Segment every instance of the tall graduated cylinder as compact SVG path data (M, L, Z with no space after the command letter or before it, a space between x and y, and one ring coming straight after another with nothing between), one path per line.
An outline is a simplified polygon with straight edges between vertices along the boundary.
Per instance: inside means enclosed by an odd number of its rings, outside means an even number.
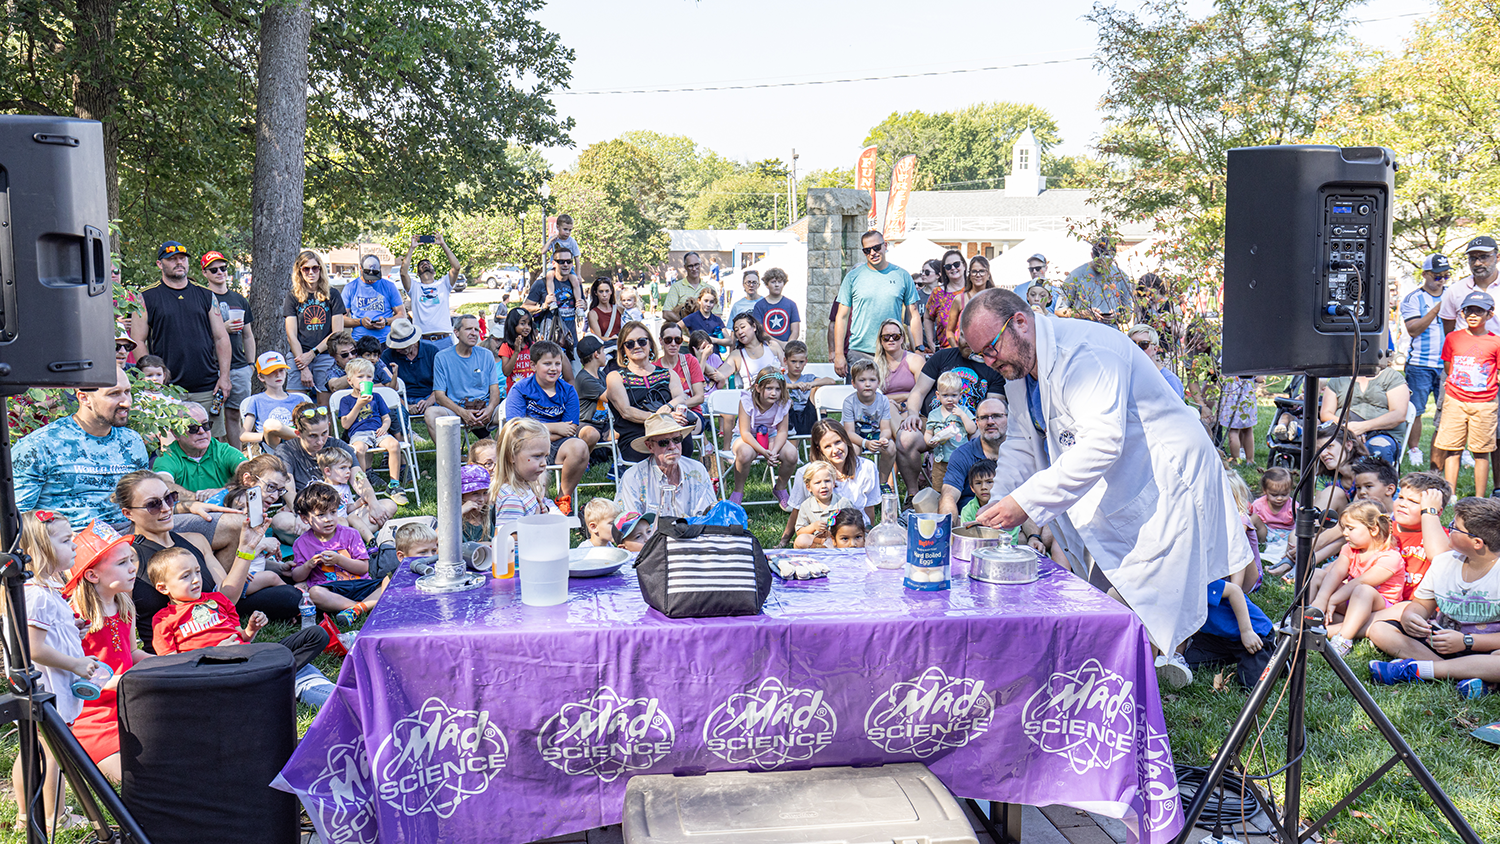
M512 559L518 558L521 599L524 604L536 606L550 606L566 602L569 573L569 546L570 528L576 523L573 518L555 514L524 516L513 522L497 526L493 556L497 578Z

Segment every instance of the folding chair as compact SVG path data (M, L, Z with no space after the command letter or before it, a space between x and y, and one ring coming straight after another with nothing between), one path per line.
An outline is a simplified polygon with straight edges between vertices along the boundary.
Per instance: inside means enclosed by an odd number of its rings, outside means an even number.
M343 389L332 394L329 407L330 435L342 439L342 433L338 409L344 397L353 395L352 389ZM400 446L400 452L413 468L412 481L409 487L402 487L410 490L414 496L415 503L420 507L420 495L417 489L415 465L415 451L411 443L408 429L408 441ZM375 391L387 405L388 411L393 417L391 427L395 427L397 421L392 402L400 401L399 395L392 388L376 386ZM371 469L375 467L375 458L386 453L382 450L371 450Z
M841 419L843 405L847 398L855 394L856 388L850 385L831 385L820 388L812 398L821 418L827 418L829 414L839 414Z
M839 377L835 370L834 364L830 363L808 363L804 369L804 373L812 375L817 378L831 378L836 379Z
M741 397L747 391L719 388L709 398L709 425L720 483L719 491L721 500L727 500L733 481L733 465L735 457L732 450L718 447L720 442L717 419L722 415L738 417L741 405ZM740 502L741 506L772 505L780 505L774 498L769 500L747 501ZM769 465L763 457L757 456L751 465L764 464L769 471ZM729 463L729 474L725 470L725 461Z
M420 474L410 416L405 410L404 386L399 381L395 382L404 389L400 392L388 386L376 386L374 392L385 402L392 417L393 427L399 426L400 436L400 452L405 463L410 469L411 484L407 488L412 494L416 506L421 506L420 495L417 482ZM398 413L397 408L403 411Z

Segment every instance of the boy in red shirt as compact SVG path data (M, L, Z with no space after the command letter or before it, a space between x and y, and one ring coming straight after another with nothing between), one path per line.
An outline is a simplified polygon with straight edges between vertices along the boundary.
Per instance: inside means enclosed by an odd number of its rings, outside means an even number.
M1466 446L1474 456L1476 494L1484 495L1483 487L1489 475L1489 459L1496 442L1497 416L1496 396L1500 389L1496 374L1500 367L1500 337L1488 331L1487 324L1494 310L1494 297L1481 290L1474 290L1463 299L1460 309L1466 329L1452 331L1445 338L1441 354L1445 367L1446 383L1441 422L1433 443L1435 458L1442 461L1445 478L1451 488L1456 488L1461 453Z
M153 617L153 643L157 654L164 655L223 645L233 645L249 642L267 622L266 616L257 610L243 627L233 604L220 592L202 592L202 580L197 560L184 548L167 548L153 556L147 568L147 576L156 589L169 597L172 603ZM299 674L329 643L329 633L321 626L312 626L298 631L279 643L291 649ZM222 587L235 594L240 590L248 572L248 561L239 559L225 578Z
M1406 581L1402 590L1401 601L1374 614L1371 623L1388 619L1398 621L1431 563L1439 555L1451 550L1448 533L1441 520L1441 513L1452 491L1445 480L1435 472L1414 472L1403 477L1400 482L1400 491L1395 500L1393 519L1395 525L1394 542L1406 565Z

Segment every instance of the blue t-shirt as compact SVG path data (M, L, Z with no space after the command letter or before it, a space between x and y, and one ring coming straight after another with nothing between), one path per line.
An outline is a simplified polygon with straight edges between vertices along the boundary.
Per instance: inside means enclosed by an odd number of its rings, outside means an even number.
M1185 399L1185 391L1184 386L1180 379L1168 367L1161 367L1160 371L1164 378L1180 399Z
M289 427L294 427L293 410L298 404L310 401L303 393L288 393L284 399L274 399L263 393L253 395L242 407L242 412L253 416L254 424L251 432L260 432L264 430L265 422L272 420L277 421Z
M486 348L472 347L467 358L459 355L457 345L442 350L436 355L433 371L433 391L443 391L449 399L461 405L468 401L478 399L488 400L490 387L497 383L497 368L494 356Z
M702 330L711 337L725 338L725 324L723 319L714 313L705 318L700 311L694 311L682 319L682 324L690 331Z
M960 511L974 498L974 494L967 481L968 474L974 463L981 459L988 459L983 451L980 438L974 437L955 450L949 458L944 480L944 486L952 486L961 491L957 505Z
M419 340L417 344L418 351L415 359L408 359L401 350L386 349L381 355L381 362L393 370L406 387L406 399L413 403L420 402L429 396L433 388L434 365L439 349L435 343L425 340Z
M887 319L893 319L903 326L907 324L905 309L918 303L920 297L909 272L890 263L884 270L878 271L864 263L845 274L839 288L836 302L850 311L848 337L848 349L874 355L880 350L878 335L880 327Z
M578 394L572 386L560 379L556 382L553 395L549 396L537 383L534 375L520 380L508 394L505 401L505 419L528 416L546 424L562 422L578 424L580 420Z
M383 318L389 323L395 308L403 306L402 296L396 285L387 279L382 278L371 284L360 278L348 283L344 288L342 297L349 316L356 319ZM352 328L352 337L356 341L365 336L372 336L384 343L389 332L389 324L383 329L368 329L357 325Z
M773 305L766 296L755 302L752 312L769 336L781 342L786 342L792 339L791 328L792 324L801 322L799 310L795 302L784 296Z
M788 390L791 401L790 410L793 414L803 412L809 402L810 390ZM817 377L810 373L804 371L793 383L800 383L817 381Z
M110 500L119 479L130 472L148 468L149 457L142 437L130 428L113 427L105 437L94 437L82 429L71 415L54 421L22 438L13 448L14 494L19 511L46 509L64 515L75 531L83 529L94 518L116 523L122 519L121 508Z
M1200 631L1235 641L1239 641L1240 635L1238 624L1231 606L1222 599L1224 587L1226 580L1220 579L1208 584L1207 617ZM1247 596L1246 600L1253 631L1263 638L1269 637L1273 630L1273 624L1261 609Z
M370 400L356 418L354 422L345 429L345 439L350 438L354 434L366 431L376 432L383 423L388 412L388 408L382 398L377 394L371 393ZM358 397L352 394L342 398L338 410L340 420L351 411Z

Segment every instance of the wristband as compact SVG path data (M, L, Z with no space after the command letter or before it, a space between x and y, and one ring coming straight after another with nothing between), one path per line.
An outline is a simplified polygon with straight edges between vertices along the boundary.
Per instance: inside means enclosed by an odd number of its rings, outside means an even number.
M1040 540L1042 539L1041 535L1033 533L1026 536L1028 542L1033 539Z
M241 550L237 552L237 558L245 560L253 560L257 555L257 551L252 551L248 552Z

